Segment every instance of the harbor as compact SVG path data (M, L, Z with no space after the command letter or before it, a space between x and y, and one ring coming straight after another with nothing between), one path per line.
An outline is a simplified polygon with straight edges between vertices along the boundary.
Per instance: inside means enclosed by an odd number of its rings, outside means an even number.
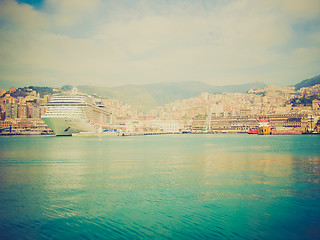
M207 0L178 0L170 1L148 0L121 1L107 0L80 1L74 0L0 0L0 240L216 240L315 240L320 239L320 0L289 1Z
M53 94L48 94L48 88L10 88L9 91L1 90L3 94L0 100L1 119L0 124L0 135L39 135L43 134L66 135L73 135L82 132L106 135L153 135L170 134L235 133L244 133L264 135L320 134L320 100L316 99L320 88L320 84L296 91L294 87L280 87L270 86L263 89L251 90L244 94L236 93L210 94L205 92L196 97L156 107L148 112L140 112L127 104L123 104L114 99L105 99L78 92L77 88L70 86L66 89L51 89ZM258 131L262 119L267 120L270 127L264 128L263 133ZM311 99L307 105L303 104L297 105L297 101L306 101L308 95ZM41 94L35 90L46 91ZM241 104L234 104L239 100Z

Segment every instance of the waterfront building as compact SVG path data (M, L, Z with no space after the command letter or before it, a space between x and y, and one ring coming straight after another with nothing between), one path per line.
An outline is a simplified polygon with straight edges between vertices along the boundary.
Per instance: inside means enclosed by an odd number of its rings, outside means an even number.
M247 117L251 115L251 109L249 109L245 107L244 107L240 109L240 116L243 117Z
M10 127L10 126L15 124L16 123L15 121L17 120L11 119L4 119L6 120L1 120L0 123L0 128L5 128Z
M193 118L191 129L194 132L198 132L205 131L207 128L207 123L206 116L205 116L199 115L201 116L195 116L197 117ZM212 126L211 127L212 129Z
M31 118L35 118L40 119L41 117L41 109L39 105L32 105L31 107L30 116Z
M19 104L18 107L18 115L17 117L22 119L27 118L28 118L28 108L27 104Z
M301 125L303 117L302 115L295 114L293 115L288 117L286 121L285 121L283 126L286 127L297 128L301 128L302 125Z
M217 118L213 118L211 121L211 129L213 132L217 131L236 132L240 133L247 132L251 129L255 129L258 125L258 121L256 117L252 117L234 116L229 116L231 117Z
M13 119L18 118L18 105L17 105L13 103L8 103L10 104L6 104L6 111L5 109L6 116L5 114L6 118L10 118Z
M182 131L185 127L184 122L180 120L162 120L164 121L160 121L160 129L162 132L169 133L178 133Z

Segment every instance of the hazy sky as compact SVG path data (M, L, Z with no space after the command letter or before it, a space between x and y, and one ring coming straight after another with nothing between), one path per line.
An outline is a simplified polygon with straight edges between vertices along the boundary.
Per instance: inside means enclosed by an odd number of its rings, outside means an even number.
M159 82L201 81L216 85L236 84L259 81L280 86L294 84L304 79L320 74L320 0L158 0L0 0L0 86L9 83L16 86L28 86L34 84L52 86L88 84L102 86L115 86L125 84L141 84Z

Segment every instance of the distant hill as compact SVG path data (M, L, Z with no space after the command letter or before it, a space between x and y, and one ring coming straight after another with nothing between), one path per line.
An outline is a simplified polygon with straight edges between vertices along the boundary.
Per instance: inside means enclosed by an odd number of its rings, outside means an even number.
M165 104L180 100L191 98L199 95L204 92L206 92L214 94L226 92L237 92L244 93L252 89L264 88L266 85L260 82L256 82L252 83L235 85L215 86L206 83L198 82L185 82L181 83L159 83L143 85L128 85L112 88L88 86L78 86L79 91L99 97L105 97L114 98L131 105L141 111L148 111L157 106L161 106Z
M140 86L152 95L156 101L157 105L162 105L178 100L186 99L198 96L199 95L204 92L209 92L207 93L216 94L226 92L233 92L231 93L237 92L244 93L252 89L263 88L267 86L263 83L258 82L252 83L235 85L217 86L211 85L206 83L198 82L186 82L182 83L165 83L151 84Z
M296 91L304 87L310 87L315 85L320 84L320 75L318 76L316 76L312 78L304 80L299 83L295 85L295 89Z
M43 87L33 86L29 86L28 88L33 90L40 94L41 98L42 97L45 95L49 95L54 93L53 88L49 87Z
M78 86L78 91L92 95L96 97L100 97L104 98L106 97L110 98L117 99L123 103L129 104L137 109L143 111L147 111L151 109L157 105L153 96L144 89L133 85L124 85L126 86L109 88L105 87L87 86Z

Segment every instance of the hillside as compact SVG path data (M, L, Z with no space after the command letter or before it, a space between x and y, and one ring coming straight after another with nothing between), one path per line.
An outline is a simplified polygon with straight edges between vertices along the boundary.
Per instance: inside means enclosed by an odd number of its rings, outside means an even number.
M312 78L304 80L299 83L295 85L295 89L296 91L304 87L308 87L313 86L319 84L320 84L320 75L318 76L316 76Z
M137 109L143 111L148 111L157 106L161 106L168 103L189 98L195 97L204 92L212 93L235 92L245 93L251 89L263 88L267 86L263 83L257 82L245 84L221 86L214 86L206 83L198 82L185 82L183 83L161 83L142 85L128 85L112 88L88 86L78 86L79 91L99 97L105 97L114 98L131 105Z
M147 111L153 108L156 104L155 100L151 94L144 89L131 85L125 85L127 86L110 88L105 87L87 86L78 86L78 91L92 95L96 97L109 98L117 99L124 103L129 104L137 109L143 111Z

